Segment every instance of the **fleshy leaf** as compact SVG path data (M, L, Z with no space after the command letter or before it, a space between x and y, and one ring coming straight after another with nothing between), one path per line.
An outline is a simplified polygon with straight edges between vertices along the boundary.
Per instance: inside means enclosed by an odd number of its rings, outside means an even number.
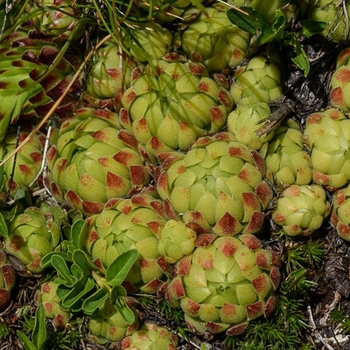
M32 335L32 338L33 342L37 349L42 349L42 346L46 340L46 330L45 313L43 304L39 304L35 314L35 320L34 327Z
M69 309L71 307L77 302L79 302L83 297L85 295L89 292L94 288L95 284L94 280L84 275L80 279L73 287L70 292L66 295L62 301L62 306Z
M8 235L8 228L4 217L0 211L0 235L5 236L3 237L7 237Z
M84 300L83 304L82 305L82 310L83 310L85 314L89 315L93 314L98 307L105 301L108 299L109 295L108 291L104 288L101 288Z
M64 258L59 254L56 254L52 256L51 261L52 266L55 268L59 276L64 280L66 285L71 286L75 283L75 279L71 276L71 273Z
M130 269L138 258L138 252L135 248L122 254L107 268L106 275L106 280L109 285L114 286L118 286L122 284L126 277Z
M118 297L115 302L114 304L118 310L119 314L120 313L127 324L131 324L134 323L135 319L135 316L133 312L122 297Z
M110 294L110 300L112 304L115 304L118 297L122 297L127 296L127 293L124 287L119 285L120 286L114 286L111 291Z
M25 350L39 350L32 342L28 337L26 334L19 330L17 330L17 333L18 337L21 341L23 345Z
M323 32L323 30L325 30L328 24L327 22L318 21L312 20L306 20L302 22L302 30L301 32L305 37L310 38L312 35L317 34Z
M92 263L85 252L79 249L78 249L74 251L72 256L73 260L74 263L83 271L85 275L90 275L90 274L93 269L97 269L97 266Z
M251 34L255 34L257 30L262 27L265 22L259 11L252 9L248 7L241 7L240 9L236 8L231 8L226 12L227 16L232 23L236 25L243 30L244 30Z
M43 257L40 263L40 265L43 269L48 267L51 266L52 266L51 260L54 255L60 255L65 261L69 261L70 259L67 253L62 252L58 252L54 251L47 254Z
M74 246L78 249L82 249L84 245L86 236L85 233L86 233L87 223L85 220L76 220L72 226L71 231L72 242Z

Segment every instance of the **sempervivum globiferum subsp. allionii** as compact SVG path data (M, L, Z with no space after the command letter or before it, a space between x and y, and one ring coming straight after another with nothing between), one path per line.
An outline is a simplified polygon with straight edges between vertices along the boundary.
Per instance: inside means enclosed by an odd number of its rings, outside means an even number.
M37 290L35 296L35 301L37 305L42 304L44 309L45 317L51 320L56 328L62 329L66 326L70 319L71 315L69 311L63 309L60 304L60 299L57 293L57 289L59 284L54 281L50 280L41 284L40 289Z
M350 179L350 161L349 157L350 143L350 120L340 111L334 108L330 108L323 111L313 113L307 117L304 132L304 140L311 153L311 160L313 172L313 181L318 184L324 186L329 190L335 190L347 184Z
M350 4L347 2L342 2L340 3L336 0L310 0L309 9L310 13L310 17L312 20L324 22L328 24L321 34L326 37L334 41L338 42L349 39L349 33L348 14L350 11Z
M153 61L143 69L138 68L133 71L133 80L130 88L125 91L122 100L123 108L120 112L120 116L122 125L133 132L141 147L150 157L154 157L160 153L176 150L187 150L191 143L201 136L208 132L216 132L223 128L227 120L227 116L233 105L229 92L217 81L224 82L226 78L215 80L210 77L206 69L202 64L188 61L181 55L173 53L169 53L160 60Z
M3 190L13 198L15 197L20 188L24 189L28 189L30 186L35 185L35 181L40 172L43 160L44 135L34 134L30 139L18 152L16 158L13 157L4 164ZM10 129L2 142L0 142L0 158L3 159L17 147L18 143L23 141L28 136L29 132L25 131L17 133L15 129Z
M132 312L134 313L135 319L133 323L129 324L126 322L121 313L109 300L106 300L97 310L94 314L90 316L87 322L88 333L87 337L95 343L101 345L113 346L119 343L121 339L137 331L140 321L136 311L131 305Z
M275 101L282 96L282 85L280 67L263 56L257 56L252 58L251 58L247 64L237 68L233 76L233 80L230 89L231 96L236 104L245 104L249 106L254 103L261 102L269 103Z
M98 107L115 108L117 111L120 107L120 100L122 92L129 87L131 80L131 71L136 65L134 61L130 56L126 55L121 46L112 41L107 41L100 47L96 51L95 55L93 56L92 63L88 71L86 83L86 88L84 94L84 98L92 105Z
M175 45L179 47L191 60L201 62L207 67L209 71L220 71L238 66L243 61L247 54L249 43L251 37L249 33L241 29L230 21L226 14L228 8L223 6L222 4L216 3L216 7L206 7L194 21L188 25L182 30L177 31L176 36Z
M316 184L304 185L295 185L290 186L283 191L277 201L277 205L274 209L272 215L272 219L276 224L280 225L285 233L290 236L295 236L302 235L307 236L311 234L316 230L320 228L325 218L330 214L331 208L330 204L327 199L326 192L322 186Z
M49 40L44 40L33 31L18 30L2 37L0 43L0 141L4 138L9 124L14 124L18 122L33 123L33 117L43 117L58 99L71 81L80 62L79 54L74 50L70 48L62 54L59 47ZM55 114L61 117L66 117L76 108L81 88L81 81L77 78L60 104L55 110ZM38 122L34 118L34 123Z
M209 244L197 247L191 256L185 257L176 264L176 276L170 283L166 291L166 296L171 304L176 307L181 307L185 313L186 322L190 328L201 333L207 332L218 333L226 331L227 335L237 335L244 331L249 321L261 316L268 316L274 309L276 300L274 293L279 284L280 279L279 264L279 258L275 252L262 248L262 244L256 236L248 234L243 234L236 237L218 237Z
M183 215L184 221L198 224L204 228L212 228L217 235L235 235L241 233L256 233L260 231L263 225L265 216L264 211L268 206L272 197L272 191L264 178L265 172L265 162L259 153L240 143L229 139L230 135L226 133L228 139L220 139L212 137L204 137L199 139L187 153L168 157L164 162L157 183L158 192L163 199L169 201L176 212Z
M178 343L178 337L175 332L170 331L164 327L158 325L149 321L143 324L137 331L123 339L120 344L122 350L176 350Z
M350 112L350 102L348 98L350 89L350 64L349 60L350 54L350 48L348 47L341 51L338 56L336 62L336 68L332 75L331 79L331 83L330 100L332 107L338 108L344 112Z
M258 150L272 139L274 133L272 130L270 133L260 136L256 135L256 131L261 127L260 123L266 120L270 116L271 112L269 105L265 102L257 102L259 103L244 104L240 104L228 115L227 125L228 131L232 133L237 141L246 145L253 149Z
M61 237L60 223L57 215L61 213L61 210L51 211L45 210L32 206L24 210L24 212L14 217L8 224L8 234L4 240L6 252L19 260L23 266L23 270L27 270L31 273L41 273L43 269L40 264L43 257L54 250L59 244Z
M46 179L48 186L59 203L66 203L72 207L81 210L87 215L95 214L101 211L104 205L109 199L117 197L124 197L138 191L149 183L149 175L137 148L137 142L132 134L128 131L121 129L117 114L105 109L80 108L73 116L62 123L57 135L53 137L53 144L48 153L48 161L49 173Z
M137 260L130 270L124 282L126 287L130 291L137 291L139 290L150 293L155 293L164 285L164 274L163 267L168 265L166 262L162 263L162 259L158 249L158 236L166 221L166 217L163 209L163 205L162 201L155 199L150 195L140 195L135 195L131 198L121 199L112 199L106 206L102 212L87 219L88 223L88 228L85 247L95 263L100 268L103 273L114 260L123 253L131 249L137 249L139 256Z
M303 134L298 123L292 120L288 120L288 121L277 127L271 140L263 145L260 151L264 158L266 163L267 172L266 172L268 180L276 187L281 190L293 184L300 185L308 185L312 180L312 169L311 158L309 154L306 150L303 143Z

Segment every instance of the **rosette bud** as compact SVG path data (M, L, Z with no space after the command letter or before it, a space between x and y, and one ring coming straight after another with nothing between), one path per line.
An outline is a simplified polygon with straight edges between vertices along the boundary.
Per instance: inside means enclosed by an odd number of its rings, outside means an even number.
M277 199L277 205L272 214L272 219L276 224L280 225L285 233L290 236L294 236L301 235L308 236L321 227L324 219L330 214L331 208L330 204L327 200L325 191L320 185L292 185L282 192L281 197Z
M177 335L173 332L170 331L165 328L150 322L145 322L140 329L124 338L120 344L122 350L177 350L178 340Z

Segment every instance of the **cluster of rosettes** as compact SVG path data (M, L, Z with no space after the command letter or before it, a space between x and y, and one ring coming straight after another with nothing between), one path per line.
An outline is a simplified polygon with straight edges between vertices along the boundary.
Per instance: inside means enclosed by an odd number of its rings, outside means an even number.
M334 191L331 221L342 238L350 240L349 197L350 165L349 160L350 120L336 108L312 114L307 118L304 132L291 120L265 135L257 133L262 123L270 117L273 105L283 94L279 67L265 57L255 57L235 70L249 54L251 35L231 23L222 4L205 7L197 0L195 9L190 0L173 1L171 5L162 0L150 2L141 0L134 4L132 15L152 13L159 22L140 22L131 29L121 23L120 40L123 46L109 40L97 49L87 73L85 91L78 78L55 113L62 118L51 136L44 184L60 206L76 209L83 214L87 230L80 250L93 261L95 274L106 275L110 265L125 252L135 249L139 255L123 282L126 292L165 296L172 306L183 309L189 328L197 332L241 334L251 319L272 314L276 300L274 294L280 282L279 257L274 251L265 248L255 235L262 232L268 210L272 208L272 219L288 236L307 235L319 229L331 210L325 190ZM16 32L2 39L0 54L0 116L0 135L2 158L14 148L16 141L13 133L6 135L8 124L22 117L44 116L68 85L81 60L78 54L72 55L70 50L62 57L54 43L66 41L77 24L81 9L72 1L39 0L36 6L48 9L32 20L39 37L29 37L26 32ZM31 206L10 221L4 240L5 251L21 261L23 272L42 273L41 259L56 249L62 238L60 222L53 214ZM135 322L128 325L116 305L104 300L88 320L89 336L95 343L104 344L119 342L122 350L164 349L174 350L178 343L177 337L164 328L146 322L141 328L135 309ZM18 152L16 173L12 173L13 163L8 162L4 168L5 190L14 197L21 185L27 187L35 180L42 165L42 139L34 138ZM350 105L346 99L349 91L349 50L344 50L339 57L332 81L331 100L333 106L349 113ZM229 4L238 7L243 5L258 10L268 23L273 23L277 9L286 15L286 23L292 17L294 5L286 0L228 0ZM60 308L55 282L44 282L36 301L44 305L45 314L59 327L64 326L70 315ZM0 310L8 303L15 275L4 252L0 249ZM329 20L339 10L335 0L310 1L311 18ZM342 20L336 28L331 23L323 33L335 39L344 38L345 28ZM176 35L158 23L175 21L179 15L188 20L166 28L180 28ZM21 104L7 96L9 90L15 91ZM278 192L275 208L270 206L274 195L272 187ZM47 37L46 43L41 40L39 32ZM82 29L75 31L80 38ZM78 97L82 103L77 110Z

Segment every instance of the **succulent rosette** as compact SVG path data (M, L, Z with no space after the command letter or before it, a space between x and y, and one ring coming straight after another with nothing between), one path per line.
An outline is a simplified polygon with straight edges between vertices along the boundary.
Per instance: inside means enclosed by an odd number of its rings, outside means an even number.
M349 38L349 28L348 24L347 17L350 11L350 5L346 1L343 6L339 6L339 2L336 0L310 0L309 8L310 14L310 18L317 21L326 22L327 26L321 34L325 37L329 38L334 41L338 42L346 40Z
M303 142L303 134L298 124L292 120L288 120L287 122L276 128L273 138L260 149L260 152L263 156L265 160L267 170L266 175L270 182L274 184L279 189L283 189L293 184L300 185L308 185L312 180L312 169L311 158L307 151L305 150Z
M287 14L288 14L288 10L290 5L288 0L275 0L267 2L263 0L228 0L228 3L237 7L246 6L256 10L260 12L263 16L267 22L272 23L274 19L276 11L281 10ZM302 2L303 0L297 3Z
M15 216L8 224L8 233L4 239L4 243L5 251L19 260L23 264L24 268L31 273L41 273L43 269L40 264L43 257L54 250L58 245L61 239L60 219L64 217L61 209L57 207L55 210L43 209L32 206L24 210L24 212Z
M350 241L350 217L349 213L350 209L350 184L346 187L338 190L333 194L332 205L332 211L330 219L333 226L335 227L336 231L341 238L347 241Z
M75 1L67 0L36 0L36 6L42 10L34 19L37 30L46 35L52 36L55 41L63 41L68 39L73 31L75 40L78 40L83 33L83 27L78 28L77 23L82 10Z
M334 108L329 108L322 112L317 112L312 114L307 117L304 132L304 140L307 146L311 151L311 159L313 171L313 181L318 184L325 186L328 190L333 191L347 184L350 179L350 161L348 157L350 146L350 120L340 111Z
M178 338L176 334L168 330L164 327L158 325L151 322L145 322L137 331L129 335L121 340L120 344L121 350L160 350L158 349L167 350L176 350L178 343Z
M15 198L20 188L27 189L31 186L38 176L42 165L43 159L44 135L35 134L19 151L16 156L16 160L12 156L4 165L4 185L3 190L12 197ZM29 132L22 131L18 135L16 131L11 129L7 134L2 142L0 142L0 159L3 159L16 148L19 143L20 143L28 136Z
M349 59L350 51L348 47L340 52L337 58L336 64L336 68L332 75L331 80L331 85L330 98L332 107L338 108L344 112L350 112L350 102L347 96L349 95L350 89L350 66Z
M218 237L210 244L197 247L191 256L185 257L176 264L176 275L167 288L166 296L171 304L175 307L181 307L185 313L185 318L190 328L201 333L208 331L215 334L225 331L227 335L238 335L244 331L249 321L261 316L267 316L273 311L276 301L274 293L280 281L279 258L276 253L271 250L262 248L260 240L252 234L243 234L236 237L229 236L223 237Z
M44 41L31 32L17 30L1 38L0 43L0 113L2 117L0 123L0 141L5 137L9 124L15 124L20 118L23 123L34 117L43 117L50 109L60 96L70 82L80 62L79 54L72 49L67 50L64 55L60 54L60 49L54 44L48 41ZM59 117L66 117L76 107L82 83L77 79L59 106L54 110ZM55 66L50 65L57 59Z
M130 132L121 129L117 114L105 109L81 108L73 116L62 123L57 136L52 137L53 144L47 154L48 166L50 171L46 180L48 186L59 203L66 203L73 208L81 210L87 215L92 215L101 211L105 203L111 198L127 196L139 191L148 184L150 176L142 158L138 152L136 140Z
M276 208L274 209L271 217L274 222L282 227L283 231L289 236L296 236L300 235L307 236L311 235L314 231L320 228L325 218L330 214L331 206L327 199L326 191L320 185L312 184L310 185L292 185L285 189L277 200Z
M207 67L209 71L219 71L237 66L243 61L247 54L250 38L250 34L232 23L228 18L226 14L227 8L222 5L216 7L207 7L201 11L200 15L182 31L177 31L176 44L191 60L201 62Z
M230 92L233 99L236 104L245 104L249 105L261 102L270 103L275 101L283 95L282 90L281 75L280 68L275 64L264 57L260 56L256 56L249 60L248 64L237 68L234 74L232 83L230 87Z
M4 310L11 302L11 291L14 287L16 282L16 272L9 262L6 252L0 247L0 311Z
M132 70L136 65L134 61L130 56L126 55L121 46L110 40L103 44L100 48L96 50L92 65L89 70L86 85L86 89L84 95L85 99L95 106L100 107L113 107L117 109L119 108L121 93L129 87L131 80L131 74Z
M194 223L206 229L212 228L215 234L222 235L236 235L240 233L256 233L260 231L263 225L265 216L264 212L272 198L272 191L265 179L265 162L258 152L238 142L229 140L230 134L227 139L219 139L212 137L200 138L186 154L180 154L166 158L163 164L160 175L157 181L157 189L162 199L169 201L176 213L183 214L184 223Z
M147 14L152 13L158 22L162 24L162 23L166 24L175 22L175 23L187 18L186 11L191 8L192 2L191 0L176 0L172 1L164 0L157 0L153 2L146 0L142 0L137 3L138 7L139 6L147 12ZM202 2L201 0L197 3L199 4Z
M131 57L133 57L136 61L146 63L152 60L156 60L160 59L169 52L171 51L173 37L172 32L168 29L155 22L149 22L132 29L132 33L126 31L123 40L123 45L128 51Z
M164 212L162 201L155 199L149 195L139 194L141 195L135 195L131 198L111 200L106 205L103 211L99 214L92 216L87 219L88 225L85 248L101 271L103 273L116 258L125 252L131 249L136 249L139 254L138 258L130 270L124 282L126 289L130 291L141 291L149 293L155 293L163 287L165 278L164 272L168 270L168 265L161 256L158 251L158 236L167 219Z
M259 103L245 104L240 104L228 115L227 125L228 131L232 133L237 141L253 149L258 150L262 147L262 145L268 142L273 138L274 132L271 132L265 135L257 136L255 132L261 127L260 123L265 121L270 116L271 112L269 105L264 102L257 102Z
M220 83L227 83L225 78L215 80L209 77L208 72L202 64L188 61L178 54L170 53L161 60L154 61L143 69L139 68L134 71L134 76L131 87L125 91L122 100L123 108L120 112L121 123L126 129L132 130L142 149L153 158L160 153L181 150L187 150L193 141L208 132L217 132L225 125L228 114L232 107L232 99L229 93Z
M167 262L171 264L174 264L185 256L191 255L194 249L197 237L196 231L189 227L179 220L169 219L165 224L161 230L159 237L159 241L158 250L159 254L164 257Z
M118 343L121 339L127 336L136 332L139 327L139 320L137 312L133 309L135 320L132 324L127 324L118 309L107 300L107 301L100 306L97 310L89 319L87 324L89 332L87 337L97 344L103 345L114 344Z
M42 304L44 309L45 317L52 320L52 321L56 327L61 329L65 327L69 321L71 316L69 311L63 309L60 305L60 299L57 293L57 289L59 284L54 281L47 281L42 284L39 289L35 295L35 300L37 305Z

